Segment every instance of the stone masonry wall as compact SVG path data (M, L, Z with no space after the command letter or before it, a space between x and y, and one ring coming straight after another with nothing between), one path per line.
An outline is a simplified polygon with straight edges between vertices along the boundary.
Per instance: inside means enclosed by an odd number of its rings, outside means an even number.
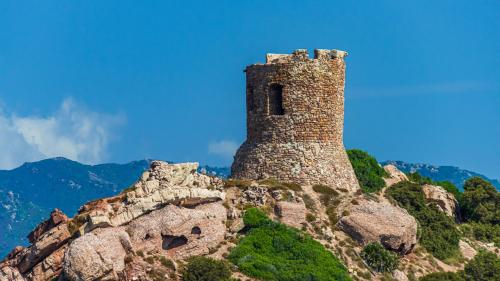
M344 100L345 63L343 59L345 52L334 50L316 50L314 59L309 58L306 50L297 50L292 55L272 54L267 55L265 64L256 64L246 67L247 85L247 139L236 154L232 169L232 177L239 178L261 179L271 177L286 181L291 181L303 184L325 184L354 191L359 188L357 181L343 146Z

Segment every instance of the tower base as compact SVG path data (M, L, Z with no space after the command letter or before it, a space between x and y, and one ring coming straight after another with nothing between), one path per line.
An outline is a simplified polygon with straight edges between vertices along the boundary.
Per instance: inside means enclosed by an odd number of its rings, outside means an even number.
M286 182L292 182L304 185L309 185L320 184L327 185L335 189L343 189L353 193L359 190L359 185L353 169L343 146L332 143L309 142L279 143L261 143L259 144L244 142L238 150L231 168L232 177L236 178L260 180L258 179L273 178Z

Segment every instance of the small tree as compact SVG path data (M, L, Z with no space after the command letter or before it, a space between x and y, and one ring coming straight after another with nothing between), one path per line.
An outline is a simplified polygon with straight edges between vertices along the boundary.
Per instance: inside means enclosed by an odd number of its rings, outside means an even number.
M231 276L231 272L228 265L225 262L212 259L207 257L200 256L190 259L183 273L182 280L185 281L229 281Z
M388 176L387 172L381 167L375 158L370 155L366 152L359 150L354 149L347 151L348 156L362 190L365 192L375 192L382 189L385 185L384 177Z
M490 182L478 177L474 177L467 180L464 184L464 192L462 198L462 214L465 220L483 223L500 224L500 212L497 211L500 209L500 196L494 186Z
M500 280L500 259L493 253L484 251L480 251L465 267L465 276L466 280L485 281Z
M391 272L395 270L399 264L398 255L386 249L379 243L375 242L376 243L371 243L365 246L361 252L361 256L370 267L376 271L381 272Z

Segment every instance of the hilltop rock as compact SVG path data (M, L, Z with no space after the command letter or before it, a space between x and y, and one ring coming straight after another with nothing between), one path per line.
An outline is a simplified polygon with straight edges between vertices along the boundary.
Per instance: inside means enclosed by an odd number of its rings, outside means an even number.
M411 251L417 242L417 222L407 211L399 207L390 204L386 202L377 202L364 199L359 199L357 205L353 205L350 210L349 215L343 217L339 220L338 225L342 230L348 234L354 239L363 244L374 242L379 242L387 248L400 253L405 254Z
M435 203L438 208L447 215L454 217L456 213L457 204L458 204L454 196L450 193L440 186L426 184L423 187L423 191L426 201Z
M151 165L151 169L143 173L139 181L132 186L122 195L109 198L88 203L80 209L80 213L88 215L87 223L84 228L84 232L88 232L99 227L104 227L119 226L127 223L147 213L160 208L168 204L173 204L185 206L193 206L204 203L214 202L225 198L225 194L222 190L223 183L220 179L197 173L198 163L169 164L161 161L152 161Z
M385 171L389 174L389 178L384 178L385 181L387 186L390 186L398 183L402 181L407 181L409 180L405 173L401 171L395 166L391 164L388 164L383 167Z

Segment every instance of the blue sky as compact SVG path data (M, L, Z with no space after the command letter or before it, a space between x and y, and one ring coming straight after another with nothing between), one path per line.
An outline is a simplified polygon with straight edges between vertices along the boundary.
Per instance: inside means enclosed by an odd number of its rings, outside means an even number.
M178 161L198 161L214 165L230 165L232 150L245 139L244 75L242 71L246 65L263 61L266 52L287 53L300 48L330 48L350 51L347 64L345 143L347 147L367 150L381 160L401 160L463 167L500 179L500 1L308 1L174 1L121 1L0 1L0 147L0 168L11 168L23 162L60 155L88 163L119 162L145 158L154 158Z

